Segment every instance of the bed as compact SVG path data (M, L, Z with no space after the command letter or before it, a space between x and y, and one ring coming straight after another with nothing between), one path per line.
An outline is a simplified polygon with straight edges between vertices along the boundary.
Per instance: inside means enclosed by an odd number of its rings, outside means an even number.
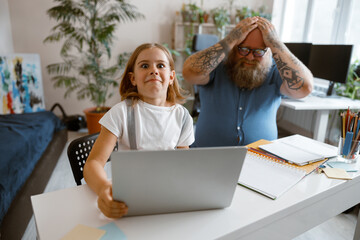
M50 111L41 111L30 113L0 115L0 214L1 232L0 239L21 239L21 238L32 215L30 196L37 194L42 193L61 154L65 146L67 139L67 132L61 120Z

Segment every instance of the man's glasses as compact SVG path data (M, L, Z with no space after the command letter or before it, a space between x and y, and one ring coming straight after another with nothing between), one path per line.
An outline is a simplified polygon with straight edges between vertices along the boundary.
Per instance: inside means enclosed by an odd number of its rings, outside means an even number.
M252 51L253 56L256 57L262 57L266 52L268 48L262 49L251 49L246 47L242 47L238 46L238 51L240 55L245 56L249 55Z

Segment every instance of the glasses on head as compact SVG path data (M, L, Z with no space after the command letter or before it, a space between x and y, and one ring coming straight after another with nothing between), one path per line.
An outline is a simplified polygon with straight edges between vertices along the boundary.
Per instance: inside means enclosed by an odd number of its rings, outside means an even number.
M252 53L254 57L260 57L264 56L265 52L266 54L267 48L263 49L252 49L245 47L238 46L238 51L240 55L245 56L249 55L252 51Z

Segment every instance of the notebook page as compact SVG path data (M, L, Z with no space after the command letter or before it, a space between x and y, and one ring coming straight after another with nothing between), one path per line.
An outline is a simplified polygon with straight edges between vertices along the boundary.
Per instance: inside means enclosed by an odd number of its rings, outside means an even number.
M264 157L248 151L244 163L243 167L241 171L240 176L238 183L244 186L261 193L273 199L275 199L280 196L288 190L303 178L306 174L306 172L286 165L277 163L273 161L268 160Z
M260 149L258 146L263 145L269 144L272 142L265 140L261 139L251 144L247 145L248 149L248 151L250 151L263 156L268 159L272 161L274 161L280 164L287 165L301 170L306 171L306 175L310 174L312 172L321 165L329 159L326 159L312 163L311 163L304 165L301 166L296 164L290 163L286 161L279 161L278 159L274 158L273 158L266 152Z
M303 165L315 161L323 160L325 157L321 155L307 151L302 150L302 149L292 145L285 143L287 142L276 141L275 142L265 145L260 146L260 149L264 150L271 153L292 163Z
M300 148L306 151L314 153L329 158L337 155L337 151L338 151L337 147L318 141L298 134L278 139L277 141L286 143L293 146Z

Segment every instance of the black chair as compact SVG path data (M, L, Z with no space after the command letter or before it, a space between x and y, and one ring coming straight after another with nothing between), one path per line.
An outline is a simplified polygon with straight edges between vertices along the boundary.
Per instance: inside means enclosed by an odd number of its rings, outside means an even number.
M192 51L193 53L207 48L217 43L219 40L218 36L210 34L195 34L193 38ZM200 105L199 90L197 85L193 85L194 91L194 100L193 107L191 112L191 116L193 117L197 117L199 115L200 111Z
M77 185L81 185L81 180L83 177L83 171L85 163L92 148L92 147L96 140L99 135L99 133L94 133L96 134L87 135L76 139L72 141L69 145L67 149L67 153L73 174L75 181ZM116 151L118 147L117 143L113 151ZM110 157L109 160L107 161L110 161Z

